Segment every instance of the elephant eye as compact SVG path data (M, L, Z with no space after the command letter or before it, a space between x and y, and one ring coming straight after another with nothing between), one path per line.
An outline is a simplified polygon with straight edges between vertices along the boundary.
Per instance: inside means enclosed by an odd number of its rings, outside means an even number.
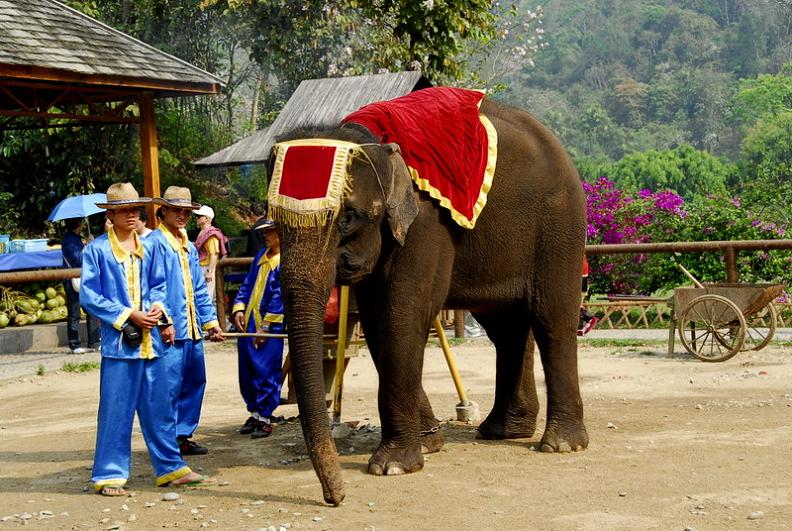
M355 231L360 225L363 219L362 213L354 209L347 209L339 219L338 225L342 236L347 236Z

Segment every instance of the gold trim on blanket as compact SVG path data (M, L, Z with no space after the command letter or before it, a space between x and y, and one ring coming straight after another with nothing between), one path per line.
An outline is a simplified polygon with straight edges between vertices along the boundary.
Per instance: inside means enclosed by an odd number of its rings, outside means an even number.
M497 162L497 144L498 140L497 131L487 117L480 113L479 118L487 133L488 139L488 148L487 163L484 174L484 178L480 188L478 197L473 207L473 217L469 219L454 208L449 199L443 196L441 192L430 184L428 180L421 178L415 168L408 167L412 178L420 190L424 191L439 202L441 206L449 210L454 221L463 228L471 229L475 227L476 220L486 204L488 194L492 184Z

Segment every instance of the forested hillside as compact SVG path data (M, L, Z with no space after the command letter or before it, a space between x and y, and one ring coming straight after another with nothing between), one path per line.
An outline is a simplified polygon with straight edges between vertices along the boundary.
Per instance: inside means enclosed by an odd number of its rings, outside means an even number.
M550 0L543 4L543 22L548 46L535 57L536 67L524 69L507 82L506 100L532 110L556 131L575 155L616 160L633 151L669 149L684 144L734 160L740 158L745 121L733 107L732 97L741 89L740 80L780 72L785 64L792 61L792 3L788 0ZM532 7L536 2L523 2Z

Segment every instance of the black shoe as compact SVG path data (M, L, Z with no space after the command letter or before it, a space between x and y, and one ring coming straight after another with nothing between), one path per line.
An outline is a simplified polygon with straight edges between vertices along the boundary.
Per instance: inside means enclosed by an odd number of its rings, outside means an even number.
M270 436L273 429L271 424L263 421L256 420L255 423L256 423L253 431L251 434L251 438L254 439L265 438Z
M246 421L243 426L239 429L239 433L243 435L249 435L254 431L255 427L255 423L257 422L255 418L251 416Z
M284 416L279 416L271 415L269 418L271 424L277 425L282 424L286 422L286 420Z
M193 441L187 438L177 439L179 443L179 447L181 455L204 455L208 453L208 448L199 445Z

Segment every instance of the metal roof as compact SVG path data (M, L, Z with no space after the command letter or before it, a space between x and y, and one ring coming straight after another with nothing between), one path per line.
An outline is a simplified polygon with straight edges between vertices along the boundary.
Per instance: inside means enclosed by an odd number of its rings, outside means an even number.
M30 80L63 83L150 90L160 95L173 95L181 93L217 93L222 83L218 77L106 25L54 0L0 0L0 80ZM6 106L12 104L6 99Z
M225 166L266 162L275 139L286 132L298 127L333 125L339 124L343 117L367 104L391 99L405 95L415 90L431 86L430 82L418 71L306 80L301 82L271 126L261 130L215 153L195 162L196 166Z

